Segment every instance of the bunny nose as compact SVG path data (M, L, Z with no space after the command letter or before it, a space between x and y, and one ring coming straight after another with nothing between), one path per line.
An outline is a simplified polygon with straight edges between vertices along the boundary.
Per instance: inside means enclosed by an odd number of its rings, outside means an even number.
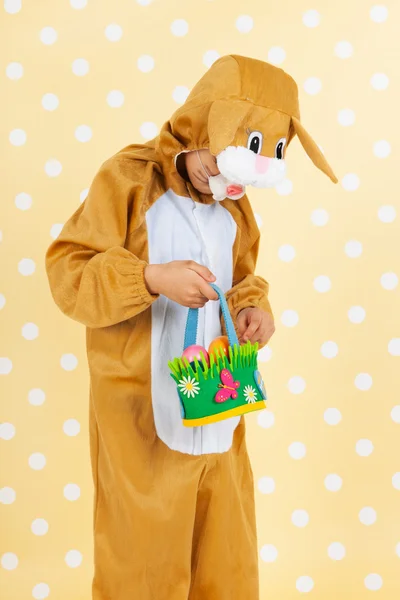
M270 159L261 155L257 155L256 157L255 166L256 172L262 174L266 173L269 167Z

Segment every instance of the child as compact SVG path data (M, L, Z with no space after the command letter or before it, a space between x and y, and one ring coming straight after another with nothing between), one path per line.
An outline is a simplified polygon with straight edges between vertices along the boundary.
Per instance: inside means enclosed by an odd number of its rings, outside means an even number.
M259 600L257 548L253 477L246 447L244 417L236 417L194 428L183 427L175 382L169 375L168 361L181 354L188 307L199 308L198 344L206 346L223 331L217 295L209 283L216 282L225 294L240 340L266 344L275 329L268 297L268 282L254 274L260 235L244 186L272 187L285 176L285 150L295 133L316 165L336 181L327 161L300 123L296 84L284 71L260 61L238 56L227 56L218 60L195 86L185 104L177 110L156 139L142 145L129 145L104 162L93 180L87 199L73 214L47 252L46 265L53 298L64 313L86 325L90 381L90 449L95 490L94 521L95 568L92 600Z

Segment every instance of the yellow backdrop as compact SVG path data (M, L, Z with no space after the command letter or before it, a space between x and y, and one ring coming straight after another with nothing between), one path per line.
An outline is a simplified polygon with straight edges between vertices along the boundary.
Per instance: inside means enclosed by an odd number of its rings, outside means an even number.
M126 144L153 137L213 60L226 53L246 54L282 66L298 81L303 122L322 147L341 181L337 187L315 169L296 139L288 152L289 178L276 190L249 192L263 234L258 270L271 284L270 300L276 317L276 332L260 358L269 398L269 410L247 418L249 443L256 484L262 599L292 600L305 593L316 600L362 600L372 597L394 600L400 597L400 326L398 178L399 160L399 1L387 0L383 6L364 0L284 0L277 2L262 0L5 0L1 18L1 97L0 310L1 456L0 495L1 540L0 600L38 599L89 600L92 569L92 493L88 439L88 378L83 327L61 315L50 298L44 267L44 252L81 201L100 163Z

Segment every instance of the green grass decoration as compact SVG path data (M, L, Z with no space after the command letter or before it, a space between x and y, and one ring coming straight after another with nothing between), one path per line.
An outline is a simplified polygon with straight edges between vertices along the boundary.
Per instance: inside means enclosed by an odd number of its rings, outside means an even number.
M240 346L234 345L233 350L230 345L228 351L228 357L217 348L210 356L210 365L208 365L202 352L201 354L201 362L196 357L191 365L186 358L176 358L172 361L167 362L173 377L177 383L184 377L190 376L198 381L205 380L219 376L223 368L228 368L234 373L236 369L248 367L252 367L257 368L257 361L258 343L253 344L249 341L245 344Z

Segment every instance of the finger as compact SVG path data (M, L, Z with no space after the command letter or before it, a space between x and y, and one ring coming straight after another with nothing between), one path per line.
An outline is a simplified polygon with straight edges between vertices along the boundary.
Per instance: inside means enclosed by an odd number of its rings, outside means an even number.
M262 315L260 314L254 314L250 313L250 320L249 324L247 328L244 332L242 336L245 342L248 339L252 338L252 337L256 332L260 326L262 322Z
M204 282L202 283L201 283L199 288L199 292L208 299L211 300L218 300L218 295L214 289L208 284Z
M215 277L213 273L205 266L199 264L194 261L188 261L187 263L187 267L191 270L195 272L203 278L204 280L209 281L215 281Z

